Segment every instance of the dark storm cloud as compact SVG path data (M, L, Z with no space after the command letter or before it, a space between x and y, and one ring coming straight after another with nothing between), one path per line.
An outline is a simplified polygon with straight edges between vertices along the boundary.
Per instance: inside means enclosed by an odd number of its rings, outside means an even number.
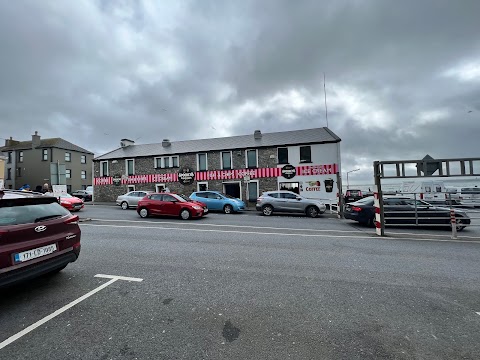
M28 139L35 129L44 137L60 136L100 154L118 146L119 139L126 137L141 143L157 142L164 138L177 140L253 133L258 128L264 132L325 126L323 78L325 72L330 128L342 138L343 170L362 167L355 177L370 180L372 160L417 158L429 153L433 156L478 156L475 134L479 133L480 107L480 72L479 1L421 1L204 1L166 2L101 0L72 2L52 1L0 2L0 106L1 136Z

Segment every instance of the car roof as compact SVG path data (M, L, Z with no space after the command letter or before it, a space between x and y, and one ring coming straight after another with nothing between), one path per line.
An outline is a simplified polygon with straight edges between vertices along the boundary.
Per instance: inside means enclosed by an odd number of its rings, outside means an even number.
M0 200L3 199L27 198L44 197L44 194L42 193L30 191L13 190L7 189L3 189L1 190L0 191Z
M263 193L292 193L297 195L299 194L294 193L296 192L285 190L276 190L272 191L267 191Z

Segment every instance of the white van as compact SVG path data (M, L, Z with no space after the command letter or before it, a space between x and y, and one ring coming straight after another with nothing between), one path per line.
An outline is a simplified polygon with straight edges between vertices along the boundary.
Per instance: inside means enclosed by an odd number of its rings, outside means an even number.
M424 181L420 182L414 181L404 181L402 188L402 192L404 195L411 196L417 194L419 198L433 204L445 204L450 203L450 198L453 205L459 204L461 199L460 195L450 189L445 187L444 181Z

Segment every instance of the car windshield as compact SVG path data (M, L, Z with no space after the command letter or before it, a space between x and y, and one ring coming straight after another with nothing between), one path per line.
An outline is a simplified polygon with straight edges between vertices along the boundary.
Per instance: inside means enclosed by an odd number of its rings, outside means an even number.
M180 201L185 202L191 202L192 200L187 196L183 194L176 194Z
M228 194L224 194L222 193L221 195L228 198L232 199L236 199L237 198Z
M56 202L45 204L31 204L20 206L10 206L0 207L0 226L15 225L38 222L44 220L67 215L70 213Z

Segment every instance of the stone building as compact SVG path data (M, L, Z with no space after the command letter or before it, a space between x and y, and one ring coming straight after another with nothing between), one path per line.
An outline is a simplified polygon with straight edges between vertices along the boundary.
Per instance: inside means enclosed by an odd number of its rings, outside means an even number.
M94 158L94 200L99 202L106 201L114 201L118 195L137 190L170 191L189 195L194 191L207 190L216 190L253 203L262 192L279 189L287 189L307 197L335 201L340 173L340 138L327 128L319 128L262 134L258 129L253 134L220 138L180 141L171 141L164 139L161 143L136 145L132 140L122 139L120 148Z

